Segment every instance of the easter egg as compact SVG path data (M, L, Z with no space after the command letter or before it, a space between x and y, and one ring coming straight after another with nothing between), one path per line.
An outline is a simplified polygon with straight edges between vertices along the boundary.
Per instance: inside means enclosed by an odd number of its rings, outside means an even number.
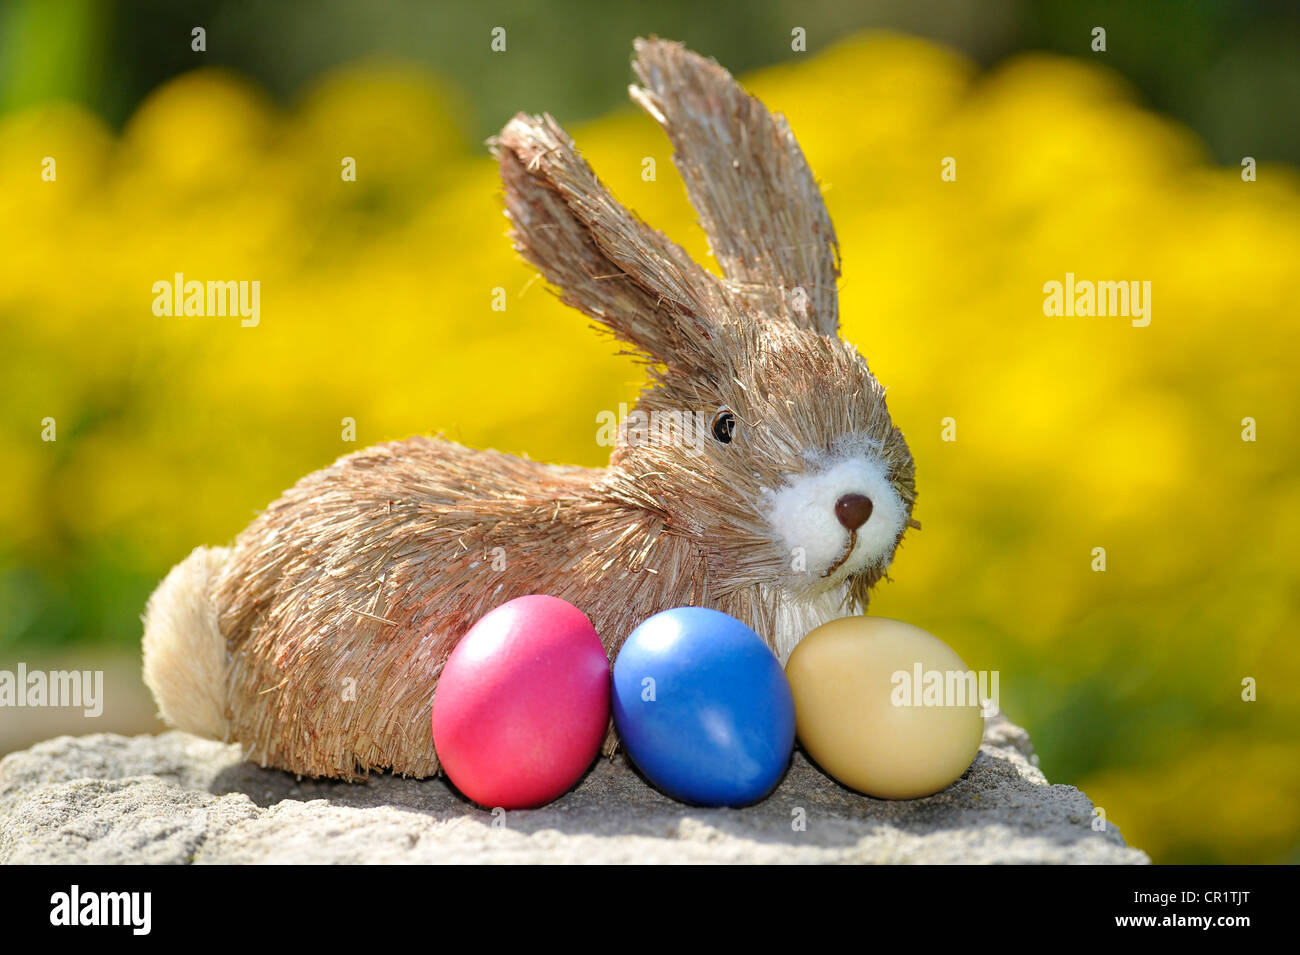
M811 631L796 647L787 661L786 671L794 697L799 741L812 759L842 784L878 798L903 799L925 796L945 788L962 775L978 753L984 726L979 695L979 681L953 650L935 636L910 624L882 617L854 616L831 621Z
M613 708L615 723L628 756L654 785L680 801L709 806L740 806L762 799L777 785L791 758L794 739L794 708L790 689L777 658L761 639L742 622L720 611L698 607L681 607L659 612L642 623L630 634L616 658L613 671Z
M594 760L606 733L609 719L609 665L607 655L589 619L574 605L550 595L529 595L510 600L486 614L463 636L441 670L431 714L434 748L449 779L468 798L484 806L512 809L535 807L555 799L574 785Z

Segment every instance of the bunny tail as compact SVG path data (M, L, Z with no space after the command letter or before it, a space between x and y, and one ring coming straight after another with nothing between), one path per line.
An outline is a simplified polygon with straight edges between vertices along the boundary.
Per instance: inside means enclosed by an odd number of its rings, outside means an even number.
M159 708L160 714L168 724L197 735L224 740L228 739L227 694L228 656L226 642L218 627L218 613L213 591L217 578L230 555L230 548L198 548L172 569L150 597L144 614L143 657L143 677Z

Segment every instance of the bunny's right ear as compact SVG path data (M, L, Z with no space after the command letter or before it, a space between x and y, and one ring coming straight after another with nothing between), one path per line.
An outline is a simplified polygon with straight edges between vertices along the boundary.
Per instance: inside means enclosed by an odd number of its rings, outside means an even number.
M570 138L549 115L538 117L518 113L489 144L499 163L514 247L560 291L562 300L589 315L649 358L682 369L710 367L710 329L725 319L727 294L720 281L692 260L686 252L618 204L576 151Z
M797 325L830 337L837 335L839 252L836 236L817 183L783 115L770 113L759 100L748 94L724 68L677 43L653 38L635 40L634 70L643 85L630 87L630 96L662 126L674 146L674 158L730 290L765 314L784 316Z

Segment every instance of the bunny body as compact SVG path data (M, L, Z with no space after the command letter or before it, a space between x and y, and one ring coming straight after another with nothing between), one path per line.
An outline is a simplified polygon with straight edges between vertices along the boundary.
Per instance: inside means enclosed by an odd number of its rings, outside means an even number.
M683 605L711 606L745 620L783 659L805 632L823 621L866 606L869 588L884 574L910 519L915 496L911 456L861 355L836 336L838 252L819 192L789 130L715 65L672 43L639 40L635 98L669 131L686 184L727 278L720 280L614 202L552 119L519 115L495 139L515 246L575 305L633 348L650 375L637 407L642 413L702 417L712 424L703 434L621 435L607 469L554 466L423 437L366 448L300 480L225 548L200 548L171 572L151 598L145 616L144 673L165 718L184 729L242 743L257 762L307 775L354 778L376 769L426 777L439 769L428 728L440 668L461 636L481 615L513 597L540 592L570 600L588 615L612 657L633 627L656 611Z

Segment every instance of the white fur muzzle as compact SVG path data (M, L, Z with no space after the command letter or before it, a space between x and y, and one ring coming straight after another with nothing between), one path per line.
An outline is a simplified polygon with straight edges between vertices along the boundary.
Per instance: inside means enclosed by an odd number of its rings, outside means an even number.
M906 519L905 506L888 479L884 466L873 455L861 453L827 462L791 478L781 489L771 493L767 501L768 519L776 536L782 539L791 556L792 568L829 585L840 583L848 576L888 559L903 532ZM836 504L843 496L852 494L864 495L873 503L869 519L852 534L836 517Z

